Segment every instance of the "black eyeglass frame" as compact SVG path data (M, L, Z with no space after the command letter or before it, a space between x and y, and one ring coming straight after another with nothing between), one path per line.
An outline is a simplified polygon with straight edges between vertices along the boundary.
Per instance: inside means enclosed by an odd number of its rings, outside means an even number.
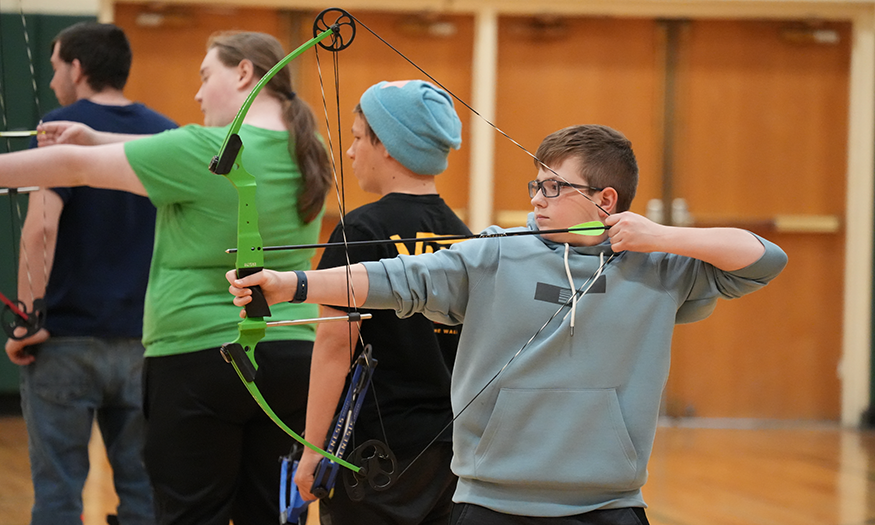
M566 186L578 189L586 189L594 191L601 191L605 188L599 188L587 185L583 185L575 184L560 180L554 179L546 179L544 180L533 180L528 182L528 190L530 198L534 198L538 192L541 192L545 198L557 198L561 193L562 186ZM556 183L556 191L555 195L548 195L547 190L545 192L544 183Z

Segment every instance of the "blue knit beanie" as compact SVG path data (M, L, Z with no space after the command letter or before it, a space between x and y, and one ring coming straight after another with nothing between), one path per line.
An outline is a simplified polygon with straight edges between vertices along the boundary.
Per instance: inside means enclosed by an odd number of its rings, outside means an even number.
M447 169L447 159L450 148L459 149L461 142L461 123L455 111L451 97L444 91L427 82L419 80L382 82L372 86L362 94L360 105L365 118L390 155L414 173L425 175L436 175Z

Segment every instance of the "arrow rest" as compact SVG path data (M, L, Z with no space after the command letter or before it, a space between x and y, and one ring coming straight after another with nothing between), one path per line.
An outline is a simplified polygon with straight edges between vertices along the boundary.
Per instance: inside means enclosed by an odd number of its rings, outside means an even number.
M25 304L17 299L14 303L16 308L12 308L9 304L5 304L0 317L2 321L2 327L8 338L16 341L22 340L35 334L44 327L46 308L45 303L43 299L35 299L33 303L33 309L28 311ZM15 335L16 328L25 328L25 333L21 335ZM25 318L15 311L16 309L25 314Z
M321 41L317 44L328 51L337 52L346 48L353 42L356 32L356 27L354 19L349 13L342 9L338 8L327 8L317 15L314 25L314 37L329 29L333 32L330 42ZM332 18L333 13L337 15L334 19L334 23L329 23L328 19Z
M378 492L386 490L392 486L398 477L397 461L394 454L385 443L378 440L368 440L353 451L349 459L350 462L360 467L359 473L347 469L344 473L344 484L351 501L362 501L365 496L366 485Z

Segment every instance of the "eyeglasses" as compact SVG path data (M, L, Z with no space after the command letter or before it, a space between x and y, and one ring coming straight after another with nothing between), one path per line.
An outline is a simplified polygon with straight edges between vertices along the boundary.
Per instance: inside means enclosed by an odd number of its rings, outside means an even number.
M566 186L579 189L586 189L596 191L600 191L604 189L585 185L574 184L563 181L553 179L541 180L543 181L535 180L528 182L528 191L530 198L534 198L540 190L546 198L553 198L558 197L563 186Z

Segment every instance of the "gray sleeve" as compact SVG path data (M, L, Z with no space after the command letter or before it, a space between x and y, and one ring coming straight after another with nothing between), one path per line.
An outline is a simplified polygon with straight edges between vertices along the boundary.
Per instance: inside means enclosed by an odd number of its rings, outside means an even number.
M421 313L431 320L442 324L455 325L463 322L468 302L469 292L469 267L461 250L447 249L433 253L411 256L401 255L395 258L363 263L368 273L369 281L369 293L363 307L375 309L393 309L399 317L405 318L415 313Z
M715 308L717 299L721 297L729 299L737 298L761 289L779 274L787 264L787 256L783 250L773 243L753 234L764 245L765 251L757 261L746 267L735 271L723 271L700 261L694 261L695 270L689 293L679 308L676 317L676 323L685 323L697 321L706 318Z

